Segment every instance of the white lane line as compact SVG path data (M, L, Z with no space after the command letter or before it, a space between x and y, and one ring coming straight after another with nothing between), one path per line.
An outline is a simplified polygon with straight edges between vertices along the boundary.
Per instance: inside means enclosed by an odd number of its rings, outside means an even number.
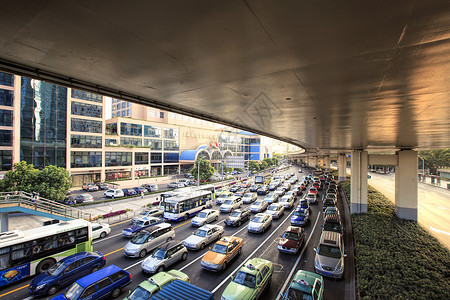
M183 267L178 270L181 271L189 266L203 257L205 255L201 255ZM233 236L237 234L246 228L248 226L244 226L244 227L236 232L232 235L230 236Z
M29 297L22 299L25 300L29 300L34 299L34 296L27 296Z
M143 260L146 260L144 259L140 261L138 261L138 262L127 267L122 270L126 270L125 271L143 262Z
M448 235L450 235L450 233L439 229L435 228L431 226L430 225L430 229L436 232L441 233Z
M286 288L286 287L290 282L290 280L293 275L294 270L296 269L299 262L302 257L305 250L306 250L306 246L307 246L315 230L319 217L321 214L320 210L319 213L317 217L313 228L300 254L287 278L284 284L278 293L276 300L280 299L281 295L280 295Z
M94 241L93 244L97 244L98 243L109 239L117 236L122 235L122 233L120 233L118 234L106 237L105 238Z
M290 220L290 217L294 211L294 209L279 226L274 230L272 232L253 252L249 255L247 260L245 260L236 268L214 289L210 292L214 293L225 283L226 283L231 276L243 265L266 243L268 239L270 239L277 230L288 220Z
M445 210L449 209L449 208L442 206L440 206L436 208L441 209Z

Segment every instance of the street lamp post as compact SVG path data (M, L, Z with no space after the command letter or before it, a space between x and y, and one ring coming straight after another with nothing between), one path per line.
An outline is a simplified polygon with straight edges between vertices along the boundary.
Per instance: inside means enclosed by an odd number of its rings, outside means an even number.
M422 157L418 156L422 161L422 181L426 181L423 179L425 179L424 166L424 159Z
M200 162L198 159L197 161L198 175L197 186L201 185L200 184L200 177L199 179L200 173Z

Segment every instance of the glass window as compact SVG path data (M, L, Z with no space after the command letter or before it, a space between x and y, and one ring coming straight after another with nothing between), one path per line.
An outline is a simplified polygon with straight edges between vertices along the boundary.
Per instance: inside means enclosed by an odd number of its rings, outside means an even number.
M123 135L142 136L142 125L138 124L125 123L121 123L120 126L120 134Z
M104 288L108 287L111 283L110 279L109 278L105 278L97 282L97 287L99 291L103 289Z
M0 89L0 105L7 106L13 106L13 91L10 90Z
M164 112L160 112L159 116L160 118L164 118Z
M183 118L183 116L179 114L177 114L177 120L182 120Z
M113 283L114 282L115 282L129 275L126 274L128 273L122 272L124 271L120 271L116 273L109 276Z
M127 111L123 110L121 112L121 116L124 117L125 116L125 112Z
M84 291L80 297L80 299L83 299L88 297L92 295L97 292L96 288L96 285L94 284L92 285L87 287Z
M12 170L12 150L0 150L0 171L7 171Z
M141 147L142 145L142 139L140 138L135 138L121 137L120 140L120 145L133 145L137 147Z
M145 146L152 148L150 149L153 150L162 150L162 140L152 139L145 139Z
M89 152L73 151L75 152L71 152L71 168L76 168L95 167L101 167L102 165L102 153L100 152Z
M12 130L0 130L0 146L12 146L13 140L13 134Z
M164 143L164 150L174 151L178 151L179 149L179 145L177 140L172 141L170 140L165 140Z
M118 145L117 140L118 139L105 139L105 145Z
M169 139L177 139L179 135L179 131L178 129L164 128L164 138Z
M153 109L148 109L148 117L155 118L156 116L156 111L152 110Z
M179 153L164 153L164 163L178 163L179 161Z
M127 116L131 116L131 109L127 109L127 113L126 114Z
M88 92L75 89L72 89L71 92L71 97L74 98L86 100L94 102L102 103L103 102L103 98L101 95Z
M160 127L156 127L147 125L144 125L144 136L147 137L161 137L161 129Z
M71 106L71 113L74 115L90 116L91 117L102 118L102 106L101 106L90 104L83 103L72 101Z
M135 155L135 163L136 165L147 164L149 163L149 154L145 152L136 152Z
M121 107L124 108L126 108L126 102L122 102L122 103Z
M83 132L98 133L102 133L102 121L90 120L74 118L72 118L71 121L71 130L74 131Z
M0 72L0 85L11 86L11 88L14 84L14 75L7 73Z
M183 116L183 120L185 121L189 121L189 116Z
M127 107L131 107L131 102L127 102Z
M151 153L151 163L162 163L162 153Z
M102 146L102 137L100 136L96 136L76 135L71 135L71 146L75 148L101 148Z
M0 126L13 126L13 111L9 110L6 110L0 109Z
M171 119L175 119L176 118L176 114L171 112L169 112L168 117Z
M105 166L130 166L132 163L132 153L130 152L106 152L105 155Z
M118 134L117 127L117 123L108 123L110 124L106 124L106 134L109 135L116 135Z

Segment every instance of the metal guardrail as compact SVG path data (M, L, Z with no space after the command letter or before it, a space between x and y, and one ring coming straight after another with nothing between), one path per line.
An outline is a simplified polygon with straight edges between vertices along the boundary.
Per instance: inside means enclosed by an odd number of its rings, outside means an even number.
M13 192L0 192L0 209L3 207L9 207L16 206L26 208L37 211L67 218L76 219L84 219L90 221L92 220L92 215L79 209L51 200L37 196L33 196L32 194L20 191Z

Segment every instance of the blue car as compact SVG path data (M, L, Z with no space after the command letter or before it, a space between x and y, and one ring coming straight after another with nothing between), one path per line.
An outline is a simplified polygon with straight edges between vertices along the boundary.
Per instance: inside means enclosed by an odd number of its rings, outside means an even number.
M309 210L304 208L297 208L293 214L290 221L292 226L302 226L306 225L309 219L309 214L310 216Z
M43 296L46 295L53 295L60 289L71 284L78 279L83 277L102 268L106 262L105 257L102 252L96 251L98 252L81 252L64 258L55 264L46 271L35 277L31 282L29 286L29 293L33 295Z
M134 237L137 233L151 226L165 222L163 218L151 217L143 217L139 219L131 226L126 228L122 230L122 232L125 237L130 238Z
M310 211L310 206L308 200L304 199L301 199L297 207L300 208L307 209L310 213L311 209Z
M118 297L121 293L121 290L132 282L130 273L114 265L110 265L110 266L79 279L70 286L64 293L52 298L54 300L91 300L104 299L109 297L114 298Z
M124 193L125 196L128 196L137 195L137 192L133 189L122 189Z

